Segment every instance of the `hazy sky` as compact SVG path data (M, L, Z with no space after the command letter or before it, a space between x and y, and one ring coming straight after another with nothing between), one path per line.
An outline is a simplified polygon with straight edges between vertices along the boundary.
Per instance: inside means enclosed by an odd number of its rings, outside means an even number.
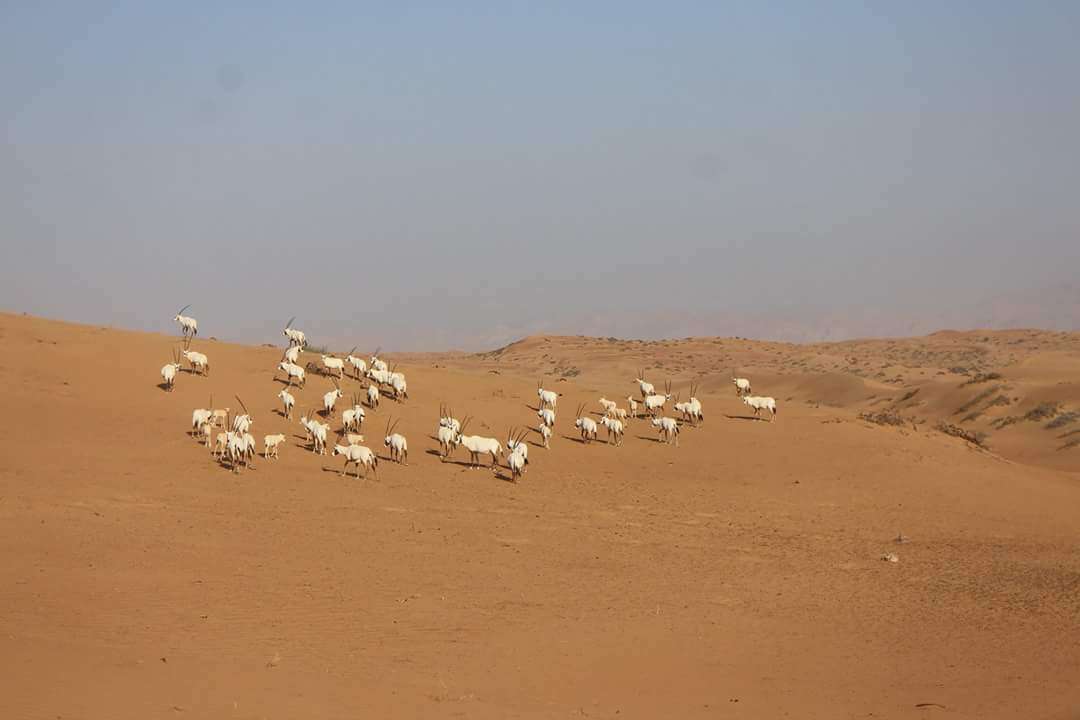
M798 339L928 331L940 326L1027 324L1080 328L1080 3L1074 2L439 2L209 3L84 3L7 0L0 5L0 309L143 329L170 330L173 313L189 301L205 335L274 343L289 315L317 342L406 349L487 348L536 331L631 336L734 334Z

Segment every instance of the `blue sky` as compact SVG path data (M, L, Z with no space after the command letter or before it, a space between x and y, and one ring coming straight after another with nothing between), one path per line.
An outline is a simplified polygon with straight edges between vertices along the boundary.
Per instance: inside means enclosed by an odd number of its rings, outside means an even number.
M614 3L231 3L15 3L0 6L0 234L11 259L0 271L0 308L142 329L167 329L175 309L187 302L210 334L242 340L276 342L281 323L293 314L311 336L328 342L417 349L489 347L536 331L655 337L713 333L804 339L928 331L940 326L1034 324L1077 328L1080 209L1074 199L1080 181L1080 5L1073 3Z

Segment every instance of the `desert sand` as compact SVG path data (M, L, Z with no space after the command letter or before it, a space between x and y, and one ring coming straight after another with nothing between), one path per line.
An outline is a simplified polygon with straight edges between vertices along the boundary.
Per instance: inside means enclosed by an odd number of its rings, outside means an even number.
M342 478L340 459L311 454L299 425L278 415L274 369L282 350L196 339L213 364L208 378L181 373L174 393L161 390L159 374L178 338L1 314L4 449L0 455L0 718L783 718L1080 718L1080 335L1037 331L946 332L920 338L800 345L725 339L642 342L576 337L533 337L494 352L390 355L409 376L410 400L370 410L363 431L385 459L381 433L392 416L411 443L409 467L382 462L377 479ZM623 447L576 442L571 411L604 395L624 402L640 367L659 385L669 378L678 392L699 381L707 420L683 431L679 448L661 444L645 421L632 422ZM551 450L531 446L529 471L519 483L465 465L465 451L441 463L433 437L441 401L475 418L474 429L503 439L510 425L535 424L537 378L562 394ZM255 416L253 434L286 433L280 458L236 474L214 462L188 433L192 408L205 407L212 392L219 407L239 393ZM757 421L732 391L732 372L752 378L755 393L777 397L776 422ZM316 406L330 381L312 375L298 404ZM962 429L981 445L939 431L942 422Z

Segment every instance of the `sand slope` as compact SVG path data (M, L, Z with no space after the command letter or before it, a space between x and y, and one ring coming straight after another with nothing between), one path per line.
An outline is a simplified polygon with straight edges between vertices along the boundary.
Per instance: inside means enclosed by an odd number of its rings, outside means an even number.
M1080 408L1077 337L1055 333L949 333L919 339L802 346L732 340L633 343L575 338L533 338L488 355L399 356L413 398L372 412L364 430L375 447L391 414L411 441L409 468L383 463L378 481L339 477L339 464L303 449L299 425L277 417L273 369L281 350L196 341L213 362L210 378L183 375L171 395L156 387L174 339L0 314L5 448L0 457L0 643L0 716L8 718L297 717L707 717L1068 718L1080 715L1080 482L1076 448L1058 450L1072 426L1025 419L995 430L990 422L1053 401ZM568 416L579 401L630 394L634 371L644 365L656 381L701 379L708 420L684 432L680 449L660 445L643 422L633 424L622 449L574 442ZM439 401L446 401L497 436L534 418L536 376L543 373L563 395L553 449L532 448L531 472L517 485L429 454ZM192 408L204 406L211 391L221 404L239 392L255 415L254 434L289 433L281 459L234 476L186 435ZM1017 398L966 422L989 433L987 452L932 429L989 385L1007 386L993 394ZM782 402L777 423L750 421L727 380L734 367ZM915 422L890 428L857 419L858 412L894 405ZM300 401L314 406L329 383L312 377ZM959 386L994 371L1004 379Z

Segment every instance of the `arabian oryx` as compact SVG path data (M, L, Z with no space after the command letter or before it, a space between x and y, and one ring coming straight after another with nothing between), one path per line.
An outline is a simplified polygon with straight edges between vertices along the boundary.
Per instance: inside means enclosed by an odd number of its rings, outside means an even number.
M407 465L408 450L407 441L404 435L394 432L400 419L395 421L391 424L390 420L388 419L384 441L384 445L390 449L390 460L402 464Z
M303 348L306 344L306 337L303 332L292 328L292 324L295 319L295 315L286 325L282 333L288 340L290 344Z
M183 312L191 306L189 304L180 309L174 317L174 321L178 323L180 327L183 336L190 337L197 335L198 331L198 324L195 318L183 315Z
M169 363L162 367L161 372L162 379L166 390L172 392L176 376L181 369L180 356L178 351L174 348L173 353L173 362Z

